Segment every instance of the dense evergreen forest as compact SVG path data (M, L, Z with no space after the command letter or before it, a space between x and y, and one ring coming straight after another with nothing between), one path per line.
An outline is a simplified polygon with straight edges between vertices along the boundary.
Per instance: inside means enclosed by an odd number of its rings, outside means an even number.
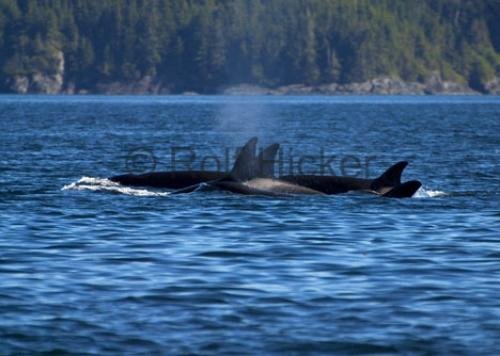
M143 0L0 0L0 91L43 92L43 76L57 82L61 91L67 89L95 91L98 86L108 83L152 82L171 92L195 91L200 92L215 92L220 88L241 83L250 83L266 87L273 87L298 83L310 85L361 82L381 76L388 76L411 82L422 82L436 71L446 80L469 85L473 89L485 91L485 84L500 75L500 1L494 0Z

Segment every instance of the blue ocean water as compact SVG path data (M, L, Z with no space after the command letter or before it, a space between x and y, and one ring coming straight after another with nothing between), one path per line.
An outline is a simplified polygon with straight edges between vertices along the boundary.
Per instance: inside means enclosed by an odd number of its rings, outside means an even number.
M240 354L365 353L415 353L498 354L500 350L500 164L500 97L215 97L0 96L0 354L39 353L236 353ZM120 187L105 178L115 174L155 170L215 168L226 169L234 159L234 150L252 136L258 136L262 145L278 142L282 144L278 169L286 174L296 170L375 177L400 159L410 162L403 179L420 179L424 185L414 198L398 200L363 194L271 198L204 191L174 196L159 190Z

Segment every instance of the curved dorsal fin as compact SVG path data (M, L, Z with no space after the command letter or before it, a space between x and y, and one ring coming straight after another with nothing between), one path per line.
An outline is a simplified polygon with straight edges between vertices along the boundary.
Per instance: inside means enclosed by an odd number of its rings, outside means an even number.
M400 161L392 166L383 173L382 175L372 181L371 185L371 189L375 191L381 190L382 188L393 187L397 186L401 184L401 176L403 171L409 163L406 161Z
M274 177L274 167L276 155L279 149L280 145L276 143L267 147L266 149L262 150L256 159L257 170L258 172L258 177L268 178L270 177Z

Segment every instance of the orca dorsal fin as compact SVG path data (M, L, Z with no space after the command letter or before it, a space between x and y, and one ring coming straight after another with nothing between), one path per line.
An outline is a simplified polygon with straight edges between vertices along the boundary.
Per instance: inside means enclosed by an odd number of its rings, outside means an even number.
M408 163L407 161L400 161L389 168L380 176L374 180L371 184L371 189L375 191L379 191L383 188L391 187L395 187L401 184L401 177L403 170L407 167Z
M274 177L274 167L276 155L279 149L280 145L276 143L269 146L261 152L256 159L256 163L259 177L266 178Z
M257 138L253 137L243 146L238 155L231 171L229 174L228 179L232 180L241 181L245 181L255 177L256 175L255 155L257 142Z

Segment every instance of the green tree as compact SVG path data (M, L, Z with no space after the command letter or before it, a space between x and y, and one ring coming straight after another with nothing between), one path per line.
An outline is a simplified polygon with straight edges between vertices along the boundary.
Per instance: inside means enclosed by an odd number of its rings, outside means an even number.
M297 83L317 84L321 83L362 81L385 75L398 76L405 80L423 80L436 70L443 78L467 83L478 90L484 90L484 83L500 73L500 2L489 0L423 0L419 1L367 0L63 0L0 0L0 90L6 90L5 83L17 75L30 75L36 72L54 70L56 53L63 52L65 61L65 80L74 82L77 87L91 90L99 84L112 81L133 82L149 74L173 91L193 90L213 92L226 85L248 83L276 86Z

